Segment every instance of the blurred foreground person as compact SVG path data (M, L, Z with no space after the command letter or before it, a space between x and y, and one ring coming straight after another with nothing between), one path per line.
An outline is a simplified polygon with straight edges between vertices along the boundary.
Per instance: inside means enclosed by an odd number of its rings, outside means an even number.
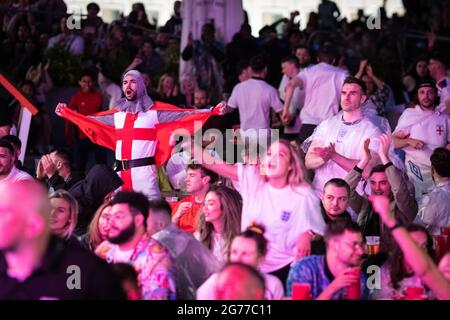
M52 300L63 299L124 299L125 297L118 281L106 264L85 249L52 235L50 229L50 213L51 209L46 190L36 182L30 181L21 181L0 186L0 251L0 299Z

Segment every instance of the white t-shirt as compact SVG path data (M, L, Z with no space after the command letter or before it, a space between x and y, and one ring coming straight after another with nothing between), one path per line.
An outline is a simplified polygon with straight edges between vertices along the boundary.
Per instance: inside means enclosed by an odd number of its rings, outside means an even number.
M336 152L349 159L360 159L361 153L363 149L363 144L366 139L370 138L370 143L369 148L377 155L379 144L379 138L381 132L368 118L364 117L359 123L351 125L346 125L342 120L342 113L340 113L322 122L316 129L311 138L314 141L320 141L319 145L323 147L327 146L331 143L335 143L335 148ZM313 181L313 185L318 191L322 191L326 182L333 178L339 178L344 179L348 172L333 161L330 160L323 165L315 170L315 176ZM362 182L357 189L358 193L363 193Z
M442 112L444 112L446 108L446 102L450 100L450 77L447 76L442 79L440 79L437 83L438 94L440 98L440 103L436 110L438 110Z
M321 63L307 68L302 71L296 76L302 80L305 93L305 98L304 105L300 113L300 119L303 124L309 124L318 125L324 120L338 113L339 107L341 90L345 79L349 74L347 70L344 70L326 63Z
M268 241L268 252L260 268L262 272L268 273L280 269L293 262L296 252L296 244L300 235L308 230L312 230L317 233L324 234L325 226L320 209L320 200L310 186L299 186L293 190L290 186L280 189L272 187L259 173L258 167L238 164L239 191L243 200L241 227L243 231L253 222L263 225L266 229L265 236Z
M134 248L133 248L129 250L121 250L119 246L114 244L110 244L111 248L107 256L107 259L108 263L113 263L115 264L120 263L124 263L128 264L134 251Z
M430 110L424 110L419 106L406 109L399 118L397 126L394 133L401 131L410 135L410 138L421 140L425 143L425 147L419 150L407 145L404 149L405 155L405 162L408 174L414 184L416 193L416 198L419 199L426 193L432 189L434 185L431 174L431 166L430 157L434 149L440 147L445 147L450 140L450 117L448 114Z
M5 184L11 183L24 180L33 180L33 177L26 172L18 169L14 166L13 167L10 172L4 179L0 180L0 185Z
M265 273L261 273L265 280L265 286L266 288L264 296L266 300L281 300L284 295L284 289L282 284L280 280L275 276ZM218 273L214 273L197 289L197 293L196 300L217 300L216 294L216 290L218 275Z
M305 91L303 87L296 87L294 90L291 102L288 110L292 113L297 112L297 110L301 110L304 104L305 98ZM298 115L295 119L295 124L291 127L285 127L284 132L288 134L299 133L301 125L300 116ZM285 89L290 79L284 74L283 76L278 89L280 97L284 101L285 99Z
M238 108L240 116L240 125L242 130L253 129L266 129L270 128L270 107L276 112L281 112L283 109L283 104L279 98L277 90L263 80L252 78L238 84L234 87L230 97L227 103L231 108Z

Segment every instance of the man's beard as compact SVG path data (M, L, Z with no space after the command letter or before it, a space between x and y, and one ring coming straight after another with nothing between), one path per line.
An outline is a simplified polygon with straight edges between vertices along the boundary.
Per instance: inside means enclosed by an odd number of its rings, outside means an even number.
M117 235L113 237L112 237L108 235L108 241L114 244L121 244L125 243L131 239L134 236L135 232L135 226L134 222L131 222L129 226L125 229L124 229Z

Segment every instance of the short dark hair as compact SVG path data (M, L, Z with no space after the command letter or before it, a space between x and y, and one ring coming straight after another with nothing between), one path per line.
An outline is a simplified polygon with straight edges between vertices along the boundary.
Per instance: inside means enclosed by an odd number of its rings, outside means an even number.
M5 148L8 149L11 154L14 154L14 148L11 143L8 142L4 140L0 140L0 146L1 148Z
M128 204L129 208L135 210L142 214L146 220L148 216L149 206L149 202L147 198L143 193L132 191L121 191L116 194L111 202L111 206L118 204Z
M347 192L347 194L350 194L350 187L348 183L344 180L339 178L333 178L326 182L324 186L324 190L328 185L333 185L333 186L341 188L345 188Z
M92 68L84 68L86 69L82 69L82 71L79 80L86 76L90 77L95 83L97 75L97 70L96 70Z
M360 79L357 78L352 76L347 76L349 77L345 78L343 85L348 84L357 84L361 89L363 94L365 95L367 91L367 88L365 82Z
M63 162L67 164L71 167L73 166L73 157L72 153L69 149L65 148L57 148L52 151L53 152L54 152L56 156L60 158Z
M300 63L298 59L295 55L291 55L284 57L281 61L281 63L285 63L287 62L292 64L295 65L296 68L298 68L300 67Z
M171 215L172 209L169 203L165 200L161 199L156 199L158 200L153 200L149 201L149 211L152 211L162 213L166 215L170 218L171 218Z
M448 63L446 58L441 52L437 51L434 51L430 56L429 60L435 60L440 62L445 66L443 67L447 67L447 63Z
M432 168L436 171L439 176L448 178L449 176L450 178L450 150L447 149L443 147L435 148L430 158Z
M326 243L332 238L342 235L346 232L344 231L349 231L355 233L361 233L361 229L358 225L358 224L353 221L348 219L339 218L327 224L326 230L324 234L324 238Z
M213 184L217 181L218 177L218 175L214 172L197 163L191 163L187 165L187 169L196 170L201 170L201 176L203 177L208 176L210 177L210 181L209 184Z
M255 72L260 72L264 70L267 66L267 64L263 56L259 55L255 56L250 59L250 63L251 69Z
M242 72L242 71L249 67L250 66L250 62L248 60L244 59L238 61L236 69L238 77Z
M320 62L324 62L330 64L332 64L334 60L336 57L335 53L333 49L330 45L325 45L319 49L317 56Z
M0 139L1 141L5 141L16 147L18 149L20 149L22 147L22 143L20 139L17 136L13 135L5 135L7 136L4 136Z
M97 11L97 14L100 10L100 8L98 4L94 2L92 2L88 4L86 8L87 8L87 10L93 9Z
M382 164L379 164L375 165L372 169L370 173L370 175L371 177L373 173L380 173L385 172L386 169L384 165Z

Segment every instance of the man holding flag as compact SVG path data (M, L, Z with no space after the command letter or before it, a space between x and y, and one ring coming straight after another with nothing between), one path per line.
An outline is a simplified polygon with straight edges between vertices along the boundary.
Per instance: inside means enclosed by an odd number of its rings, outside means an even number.
M211 111L207 110L188 110L179 108L172 105L159 102L154 103L147 93L141 72L134 70L130 70L123 75L122 82L122 87L125 97L119 100L115 108L109 111L99 113L88 116L81 115L71 110L63 103L58 104L55 111L58 115L74 123L95 143L114 150L116 155L115 167L124 183L122 190L133 190L144 193L150 199L160 198L156 166L164 163L171 156L171 148L169 141L174 131L178 129L185 129L192 135L197 127L193 123L198 121L203 125L210 116L224 114L226 108L224 104L220 103Z

